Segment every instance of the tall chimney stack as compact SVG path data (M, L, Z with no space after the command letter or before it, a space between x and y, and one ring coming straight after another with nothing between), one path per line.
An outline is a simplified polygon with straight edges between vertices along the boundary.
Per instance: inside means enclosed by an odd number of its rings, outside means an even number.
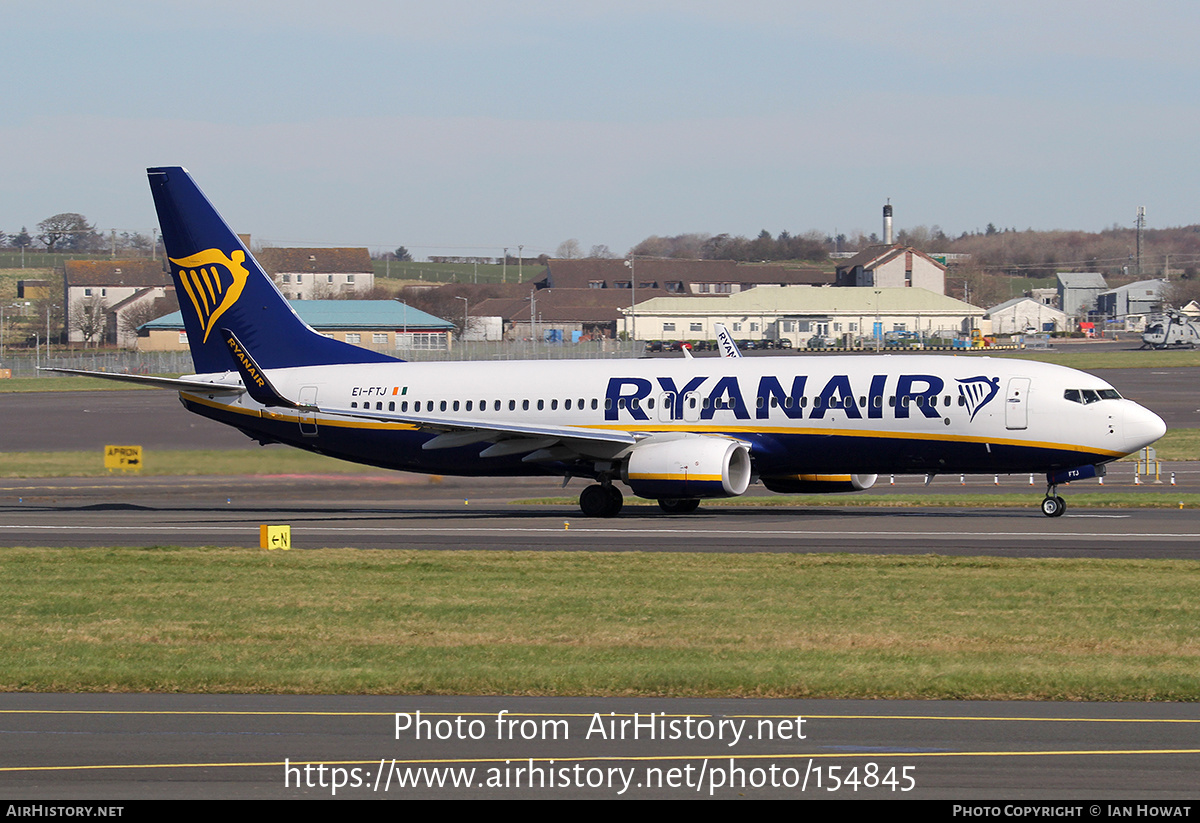
M894 243L892 222L893 208L890 204L890 197L887 204L883 208L883 242L890 245Z

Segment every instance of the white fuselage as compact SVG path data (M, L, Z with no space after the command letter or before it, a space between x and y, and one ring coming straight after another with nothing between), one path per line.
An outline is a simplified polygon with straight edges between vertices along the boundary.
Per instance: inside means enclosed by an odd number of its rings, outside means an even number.
M275 370L269 374L277 390L321 411L267 409L244 395L232 400L184 393L192 409L268 437L330 454L398 468L466 474L512 474L512 462L478 455L491 439L457 449L428 451L420 446L435 435L408 421L364 419L364 411L453 421L464 429L488 430L491 425L538 425L654 436L681 433L730 437L748 442L758 476L819 472L1043 471L1116 459L1160 438L1165 428L1158 416L1118 395L1105 381L1073 369L1022 360L979 357L885 355L734 358L364 364L352 366L317 366Z

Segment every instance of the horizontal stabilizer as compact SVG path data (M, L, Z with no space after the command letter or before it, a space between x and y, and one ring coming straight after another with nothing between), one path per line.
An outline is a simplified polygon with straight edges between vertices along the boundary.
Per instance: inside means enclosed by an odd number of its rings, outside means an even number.
M171 378L146 375L112 373L62 368L52 368L46 367L38 370L89 377L140 385L150 388L159 388L179 390L201 391L216 394L240 394L246 390L242 384L226 384L180 378Z

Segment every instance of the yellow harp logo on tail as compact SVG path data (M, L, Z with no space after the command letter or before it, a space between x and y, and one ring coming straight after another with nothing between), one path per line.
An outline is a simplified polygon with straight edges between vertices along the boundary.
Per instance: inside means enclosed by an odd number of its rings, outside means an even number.
M171 262L178 267L178 278L196 311L204 331L204 343L220 316L237 301L250 274L243 264L246 258L245 252L239 249L227 256L220 250L213 248L179 259L170 258Z

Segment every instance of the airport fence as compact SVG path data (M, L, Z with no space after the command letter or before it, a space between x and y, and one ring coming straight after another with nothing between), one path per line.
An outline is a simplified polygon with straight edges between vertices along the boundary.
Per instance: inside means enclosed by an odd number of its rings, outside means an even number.
M190 353L185 351L160 351L142 352L99 349L87 351L44 353L8 350L0 360L0 370L9 369L12 377L37 377L54 378L62 375L37 370L49 367L140 374L187 374L195 372ZM384 352L409 361L466 361L589 359L617 359L637 357L643 353L643 343L608 340L577 344L554 345L523 341L500 343L466 341L457 343L449 350L401 349Z
M52 354L20 352L14 356L11 351L6 351L0 362L0 369L11 369L11 377L42 377L50 379L63 376L38 370L49 367L138 374L181 374L194 372L190 354L185 351L142 352L126 351L94 350Z

